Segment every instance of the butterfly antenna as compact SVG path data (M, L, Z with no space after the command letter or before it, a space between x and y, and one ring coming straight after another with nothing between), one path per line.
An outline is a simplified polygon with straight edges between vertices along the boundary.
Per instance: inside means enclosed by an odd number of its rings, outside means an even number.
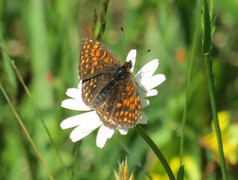
M124 38L124 30L121 24L120 27L122 34L122 47L124 48L125 47Z
M138 57L139 57L143 56L151 51L151 49L146 50L148 51L138 54L137 58ZM133 67L138 68L142 68L140 66L136 66L136 65Z
M137 57L140 57L152 51L150 50L152 49L148 49L147 51L137 55L139 56Z
M120 29L122 34L122 43L123 55L125 52L125 48L124 35L124 30L122 25L120 25Z

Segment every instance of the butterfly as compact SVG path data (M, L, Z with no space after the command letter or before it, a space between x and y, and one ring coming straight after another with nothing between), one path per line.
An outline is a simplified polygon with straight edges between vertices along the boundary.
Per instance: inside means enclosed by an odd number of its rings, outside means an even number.
M131 60L122 64L118 57L108 48L98 41L87 37L84 37L82 43L82 48L80 53L79 66L78 68L79 72L79 76L82 81L82 98L85 104L94 109L95 109L97 114L104 125L110 128L116 129L118 127L123 128L123 127L127 128L134 127L137 123L142 114L142 109L141 104L136 82L133 76L130 71L132 64Z

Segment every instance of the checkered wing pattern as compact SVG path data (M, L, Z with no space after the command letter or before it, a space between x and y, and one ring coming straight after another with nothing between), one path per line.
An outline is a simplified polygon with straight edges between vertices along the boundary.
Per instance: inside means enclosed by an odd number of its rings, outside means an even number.
M82 44L82 48L80 53L79 66L79 73L80 79L84 80L87 79L91 78L103 73L108 72L108 73L113 72L119 67L121 66L121 63L118 57L108 48L101 43L101 42L85 37L83 40Z
M126 128L134 127L138 121L139 118L142 114L140 99L135 81L132 75L128 72L124 79L120 80L115 86L108 97L105 100L97 109L97 113L105 125L112 128L121 127L128 127Z
M92 78L85 80L83 80L82 94L82 98L85 104L93 108L94 108L93 105L95 101L96 98L102 90L108 83L112 78L113 76L113 74L105 73L107 74L102 74Z

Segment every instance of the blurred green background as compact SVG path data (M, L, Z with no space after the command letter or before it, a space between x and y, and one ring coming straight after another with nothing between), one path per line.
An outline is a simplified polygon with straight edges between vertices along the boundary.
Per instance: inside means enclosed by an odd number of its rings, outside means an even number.
M55 148L45 130L40 119L43 119L60 153L64 163L70 175L75 179L114 179L113 171L118 169L118 162L128 158L129 173L133 171L136 179L168 179L161 164L140 136L132 128L127 136L121 136L118 132L108 141L103 149L99 149L96 145L96 131L83 139L81 143L72 143L69 137L71 130L61 130L60 125L62 120L77 113L60 107L61 101L67 98L65 94L67 88L76 87L79 81L77 71L81 40L84 35L90 36L95 8L99 17L102 7L103 1L93 0L58 0L19 0L0 0L0 82L6 91L46 163L51 173L55 179L70 179L59 160ZM156 72L165 74L167 80L158 87L159 94L154 98L149 98L151 104L143 110L149 118L148 125L143 126L154 141L164 154L175 175L179 167L179 153L182 117L186 92L189 59L191 51L197 17L201 15L198 1L183 0L179 1L147 0L111 0L108 8L106 29L102 41L107 46L112 50L124 61L129 50L136 48L138 53L135 71L154 58L160 58L160 66ZM238 16L238 0L217 0L214 4L213 22L215 26L212 55L218 115L221 128L229 178L234 179L238 178L237 152L238 148ZM200 29L191 78L186 126L184 130L184 151L185 177L192 180L205 179L221 179L221 172L217 156L216 139L214 135L205 68L202 52L202 26ZM0 179L50 179L25 134L18 123L2 93L0 93ZM28 96L11 65L9 57L14 61L32 95L32 101ZM124 27L125 44L123 48L120 24ZM143 54L150 48L150 53Z

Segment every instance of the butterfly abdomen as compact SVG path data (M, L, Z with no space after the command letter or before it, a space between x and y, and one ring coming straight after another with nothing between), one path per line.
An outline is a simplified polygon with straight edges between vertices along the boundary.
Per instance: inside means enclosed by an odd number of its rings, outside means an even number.
M93 106L95 108L97 108L108 96L115 85L116 85L117 81L114 79L110 81L109 82L101 91L95 99Z

